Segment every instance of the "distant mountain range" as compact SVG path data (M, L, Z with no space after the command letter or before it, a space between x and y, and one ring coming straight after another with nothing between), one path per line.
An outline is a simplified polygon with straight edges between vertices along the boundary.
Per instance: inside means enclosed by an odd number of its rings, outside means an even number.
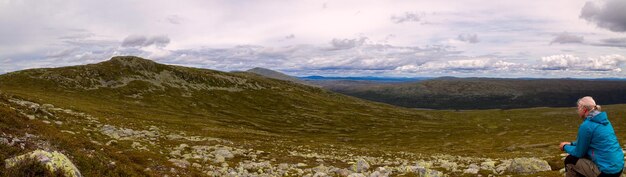
M598 100L599 104L615 104L626 103L626 79L620 78L595 78L589 79L567 78L548 79L544 78L467 78L445 77L434 78L426 77L405 78L399 77L338 77L306 76L308 77L297 77L307 82L332 91L364 99L406 107L415 108L444 109L488 109L499 108L503 109L537 107L565 107L574 106L577 99L584 96L592 96Z
M334 77L314 76L307 76L303 77L298 77L299 79L307 81L315 81L336 80L341 80L362 81L366 81L385 82L403 82L418 81L430 79L434 78L432 77L376 77L372 76L354 77Z
M323 88L337 92L369 100L387 103L404 107L442 109L485 109L500 108L504 109L513 108L540 107L567 107L574 106L577 99L584 96L593 96L601 104L613 104L626 103L626 81L620 80L609 80L597 79L593 80L575 79L507 79L485 78L438 78L418 82L388 83L348 84L344 82L336 84L332 82L325 82Z

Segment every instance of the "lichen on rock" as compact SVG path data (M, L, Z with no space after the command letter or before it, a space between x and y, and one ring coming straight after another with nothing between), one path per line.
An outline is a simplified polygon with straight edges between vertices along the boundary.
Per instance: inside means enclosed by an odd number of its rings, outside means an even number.
M63 154L56 151L50 152L42 150L36 150L31 152L18 156L11 158L5 160L5 168L9 168L13 167L22 162L30 158L40 162L46 167L46 169L53 173L59 170L63 171L65 176L70 177L83 177L79 171L73 163Z

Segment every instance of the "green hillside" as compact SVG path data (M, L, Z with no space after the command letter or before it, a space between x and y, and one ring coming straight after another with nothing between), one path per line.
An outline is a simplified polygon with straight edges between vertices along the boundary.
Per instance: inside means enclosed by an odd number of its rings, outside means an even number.
M230 174L239 175L302 176L322 173L333 176L355 173L388 173L393 176L439 174L476 176L464 170L487 164L477 172L481 174L497 174L559 176L561 152L556 149L558 142L574 140L578 122L573 108L544 108L501 110L455 111L417 110L368 101L296 83L268 78L255 74L243 72L232 73L160 64L136 57L115 57L110 60L95 64L57 68L31 69L0 75L0 128L2 135L11 145L0 143L0 158L4 159L36 149L56 150L65 153L73 161L84 176L221 176ZM532 157L548 161L553 170L529 174L513 171L511 158ZM620 140L625 140L626 122L622 119L626 114L626 105L611 105L602 107L608 111Z

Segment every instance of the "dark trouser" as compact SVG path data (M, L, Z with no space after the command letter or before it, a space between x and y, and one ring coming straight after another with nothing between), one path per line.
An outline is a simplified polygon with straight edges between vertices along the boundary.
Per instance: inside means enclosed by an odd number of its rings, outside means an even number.
M617 177L621 176L622 171L619 172L615 174L606 174L600 171L596 165L590 160L586 158L578 158L571 155L568 155L564 160L566 172L566 176L569 177L582 177L580 176L589 177Z

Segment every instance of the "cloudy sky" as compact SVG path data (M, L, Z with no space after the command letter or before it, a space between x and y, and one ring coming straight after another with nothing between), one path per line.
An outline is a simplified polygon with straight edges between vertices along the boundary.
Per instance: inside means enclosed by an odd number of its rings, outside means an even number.
M0 74L28 68L65 66L99 62L118 55L134 55L165 63L228 71L264 67L299 76L317 75L330 76L383 76L406 77L433 76L483 77L626 77L626 0L554 0L548 1L492 0L378 1L351 0L347 1L241 1L235 0L213 1L125 1L34 0L30 1L0 0Z

